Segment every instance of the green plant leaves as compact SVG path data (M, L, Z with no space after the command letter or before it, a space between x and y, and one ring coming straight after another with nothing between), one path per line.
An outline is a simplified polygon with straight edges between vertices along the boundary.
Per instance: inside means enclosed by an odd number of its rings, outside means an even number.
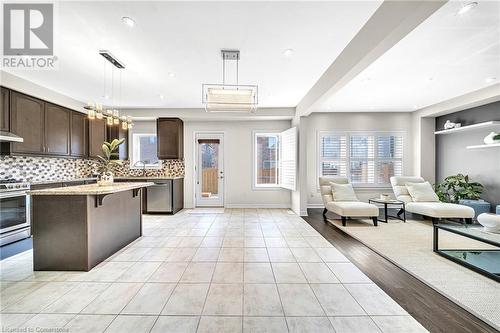
M125 139L115 139L111 142L104 142L102 146L103 156L97 156L101 164L99 168L102 172L106 172L110 170L114 166L122 166L122 161L118 159L119 153L116 151L120 145L124 142Z
M446 202L458 203L459 200L464 199L468 199L475 200L479 199L481 194L483 190L483 185L477 182L469 182L469 175L458 174L457 175L449 176L445 178L443 182L435 184L436 193L441 201Z

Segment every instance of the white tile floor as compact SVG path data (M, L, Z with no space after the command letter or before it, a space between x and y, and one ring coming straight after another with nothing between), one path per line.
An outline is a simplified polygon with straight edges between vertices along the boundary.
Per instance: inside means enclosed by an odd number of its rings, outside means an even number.
M190 214L182 212L174 216L144 216L144 236L89 272L33 272L31 250L0 262L1 291L0 308L2 329L48 329L65 328L67 332L282 332L425 332L424 328L408 314L301 218L286 210L227 209L224 214Z

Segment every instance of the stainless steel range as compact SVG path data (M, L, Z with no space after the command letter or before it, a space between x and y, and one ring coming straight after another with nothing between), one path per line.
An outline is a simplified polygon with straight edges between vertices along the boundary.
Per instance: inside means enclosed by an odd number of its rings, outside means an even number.
M29 183L18 182L14 180L5 180L0 182L0 246L11 243L24 238L30 237L31 233L30 226L30 197L28 194L30 187Z

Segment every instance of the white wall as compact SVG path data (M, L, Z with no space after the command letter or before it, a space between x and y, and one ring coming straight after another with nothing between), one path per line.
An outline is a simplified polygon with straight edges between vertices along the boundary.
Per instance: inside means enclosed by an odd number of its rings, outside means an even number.
M257 130L282 131L291 127L291 122L287 120L277 121L222 121L210 122L184 121L184 153L186 173L184 183L184 208L194 208L195 155L194 136L196 131L209 131L224 132L225 199L225 208L249 208L253 207L268 208L290 208L291 191L280 189L272 190L253 190L252 185L253 180L252 167L253 160L252 151L252 139L253 131Z
M406 134L404 141L403 174L413 174L413 153L412 120L411 113L380 113L370 112L368 113L314 113L307 117L307 133L306 137L307 143L307 201L309 207L316 207L322 205L321 196L318 187L318 167L317 163L318 157L317 137L318 131L330 131L334 130L343 131L404 131ZM384 189L356 189L359 199L365 201L382 193L392 193L392 189L386 188Z
M24 79L4 71L0 71L0 84L6 87L20 92L29 95L60 105L79 112L86 113L83 107L85 104L72 98Z

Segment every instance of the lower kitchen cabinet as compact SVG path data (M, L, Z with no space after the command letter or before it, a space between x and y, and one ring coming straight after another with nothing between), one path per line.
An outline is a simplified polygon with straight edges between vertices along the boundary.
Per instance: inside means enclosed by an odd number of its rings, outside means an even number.
M115 179L116 182L131 182L135 181L140 182L152 182L156 184L142 189L143 211L144 214L174 214L183 209L183 198L184 194L183 187L183 178L173 179L161 179L153 178L155 179L147 178L141 179L133 178L129 179L125 178Z

